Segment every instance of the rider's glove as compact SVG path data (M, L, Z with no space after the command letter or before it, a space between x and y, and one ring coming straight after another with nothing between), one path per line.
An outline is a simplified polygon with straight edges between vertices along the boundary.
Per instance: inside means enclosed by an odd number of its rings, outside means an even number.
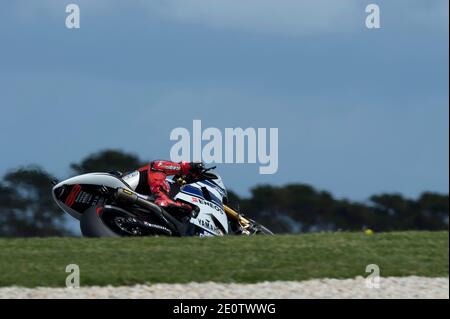
M205 167L203 163L201 162L182 162L180 163L181 167L181 171L184 176L189 175L189 174L194 176L198 175L203 171Z
M191 166L190 173L194 175L197 175L201 173L205 168L203 162L191 162L190 165Z

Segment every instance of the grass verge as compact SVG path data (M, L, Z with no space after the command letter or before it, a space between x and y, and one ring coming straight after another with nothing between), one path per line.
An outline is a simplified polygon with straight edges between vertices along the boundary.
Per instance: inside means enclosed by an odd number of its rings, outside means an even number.
M432 277L448 276L449 266L448 232L391 232L368 236L361 233L321 233L298 235L209 238L129 238L107 239L63 238L0 239L0 286L65 286L66 264L77 264L80 268L80 282L82 286L91 285L127 285L139 283L173 283L214 281L219 282L253 282L283 280L304 280L314 278L353 278L357 276L366 276L365 269L368 264L377 264L380 268L380 276L408 276L412 275Z

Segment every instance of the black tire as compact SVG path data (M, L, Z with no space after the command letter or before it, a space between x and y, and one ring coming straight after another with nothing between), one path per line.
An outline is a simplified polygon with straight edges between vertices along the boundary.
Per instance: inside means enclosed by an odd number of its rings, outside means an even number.
M137 236L147 236L158 235L171 236L173 231L149 219L150 216L146 217L147 221L140 221L147 224L144 227L138 223L139 218L138 218L133 214L119 207L108 205L101 207L92 207L85 211L80 220L80 226L83 236L88 237L114 237ZM130 231L130 224L126 220L128 219L133 219L135 224ZM135 227L137 223L139 226Z
M252 234L257 235L274 235L274 233L264 226L251 219L250 218L250 222L251 222L253 226L252 226L254 233Z
M80 228L83 236L88 237L120 237L120 235L112 230L105 224L101 218L101 214L97 214L97 208L101 207L91 207L85 211L80 220ZM101 213L103 212L103 208L100 212Z
M275 234L266 227L260 224L255 222L255 221L250 219L251 224L250 229L250 235L273 235ZM238 225L236 221L231 222L230 220L228 226L229 224L230 235L242 235L239 224Z

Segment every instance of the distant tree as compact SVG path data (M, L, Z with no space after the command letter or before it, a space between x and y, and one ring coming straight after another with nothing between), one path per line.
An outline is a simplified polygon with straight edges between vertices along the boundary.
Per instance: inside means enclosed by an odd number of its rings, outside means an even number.
M434 193L428 192L424 192L419 198L416 203L417 209L421 212L420 216L417 216L414 222L416 228L424 228L432 230L443 230L448 229L449 223L449 197L441 194Z
M22 237L41 236L59 236L70 235L71 233L64 225L65 216L53 201L51 191L52 186L51 182L54 178L39 167L28 167L19 169L5 175L3 181L0 185L0 236L18 236Z
M278 233L284 233L293 232L292 229L293 228L291 222L296 222L288 219L286 215L277 214L264 208L264 204L259 202L258 208L256 202L255 198L260 198L253 196L250 198L242 198L232 191L228 191L229 204L228 205L242 214L252 219L256 219L260 223L272 230Z
M234 209L238 209L240 207L241 203L244 199L240 198L238 194L237 194L231 190L229 190L227 191L228 195L228 205Z
M351 201L334 199L330 193L316 190L309 185L301 184L291 184L279 187L268 185L262 185L255 187L251 190L251 198L240 198L235 194L229 197L240 204L241 211L261 222L278 233L292 232L329 231L341 230L352 231L371 228L377 231L384 231L418 229L431 230L448 229L449 212L448 195L444 195L432 193L425 193L417 200L407 199L398 194L384 194L371 196L369 203L365 204Z
M339 200L334 203L334 208L330 212L327 217L327 219L332 226L333 224L332 230L338 230L355 231L360 230L364 228L372 228L378 230L382 230L378 226L378 222L376 217L371 208L363 204L359 203L352 202L344 199L345 200Z
M386 221L384 224L384 230L402 230L415 229L414 222L420 212L415 204L412 200L403 198L401 194L382 194L380 195L375 195L370 198L371 201L374 205L373 209L376 215L383 217Z
M20 201L17 193L14 189L7 186L2 183L0 186L0 236L14 236L18 234L23 232L29 222L26 217L24 213L19 214L25 210L25 203Z
M135 169L146 164L140 160L138 156L131 154L118 150L104 150L99 152L92 154L83 159L80 163L72 163L70 166L75 174L80 174L92 172L103 172L116 171L127 172Z

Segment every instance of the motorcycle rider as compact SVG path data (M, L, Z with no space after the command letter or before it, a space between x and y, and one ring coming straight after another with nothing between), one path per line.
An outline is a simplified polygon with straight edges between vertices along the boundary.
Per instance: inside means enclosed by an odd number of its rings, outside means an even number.
M151 194L155 198L154 203L165 208L179 208L188 212L192 211L192 207L187 204L173 200L170 196L170 186L166 179L167 176L180 175L181 177L194 176L198 175L204 168L204 164L201 162L189 162L183 161L178 163L166 160L155 160L131 173L127 174L122 178L137 192L143 194Z

